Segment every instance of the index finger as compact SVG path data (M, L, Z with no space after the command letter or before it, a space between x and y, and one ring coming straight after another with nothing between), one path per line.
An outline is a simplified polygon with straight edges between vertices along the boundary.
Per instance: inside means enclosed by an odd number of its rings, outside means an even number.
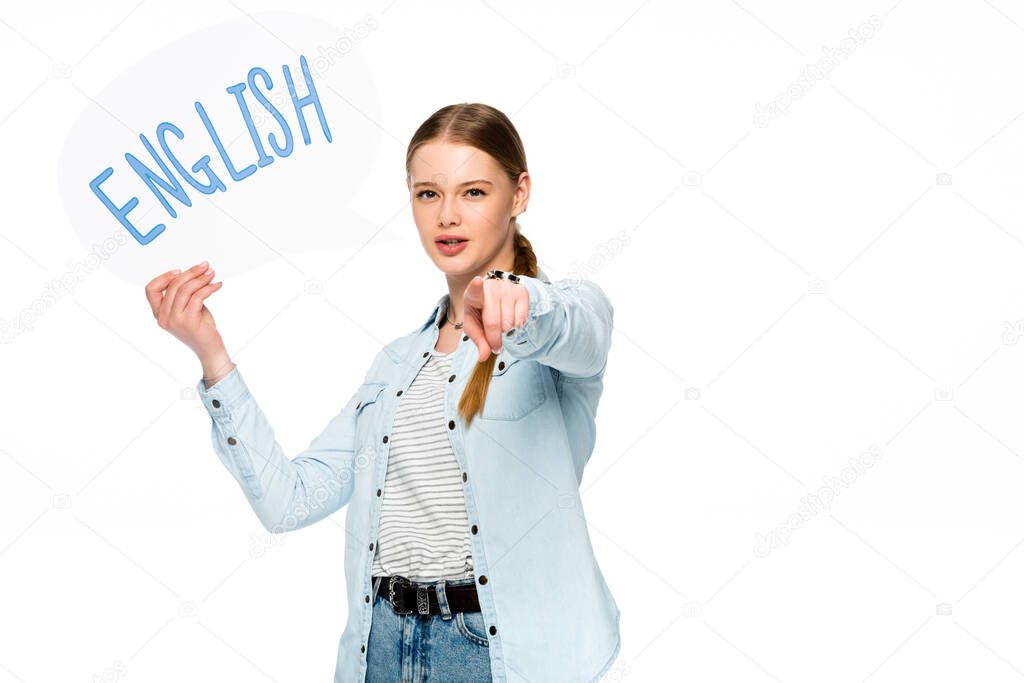
M174 269L156 277L147 284L145 288L146 295L155 316L162 301L162 292L176 275L180 273L180 269Z
M502 306L504 298L503 282L499 279L485 280L483 288L485 303L481 312L483 331L488 345L495 353L500 352L502 345L502 335L501 324Z

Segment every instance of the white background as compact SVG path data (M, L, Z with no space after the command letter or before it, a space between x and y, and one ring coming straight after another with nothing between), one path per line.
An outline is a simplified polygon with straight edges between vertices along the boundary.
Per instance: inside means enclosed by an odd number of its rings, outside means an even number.
M1021 426L1024 317L1022 192L1024 9L1010 2L754 3L383 2L288 4L287 8L344 31L372 17L377 26L355 47L374 87L320 92L336 140L315 142L210 200L220 206L187 209L147 248L129 243L0 347L0 643L0 681L330 680L345 616L342 511L314 527L269 540L210 445L209 420L192 391L201 373L189 350L156 326L143 296L144 276L209 259L226 282L208 304L287 453L303 449L352 392L379 346L420 324L446 286L418 243L403 181L405 145L421 120L446 103L480 101L507 112L525 139L534 192L521 224L551 278L582 274L600 283L615 304L616 325L594 452L581 487L597 558L622 610L623 649L607 680L780 681L1016 681L1023 677L1024 441ZM112 236L119 228L110 216L82 217L57 181L76 120L98 106L117 118L116 99L102 100L124 72L173 41L222 22L248 21L260 39L226 46L241 64L299 68L295 52L263 53L274 38L273 3L214 2L6 3L0 11L0 53L6 78L0 99L0 319L13 322L90 251L83 225ZM321 222L284 225L254 188L298 187L331 166L363 185ZM168 95L142 90L120 137L92 136L97 156L127 174L122 156L187 96ZM882 26L791 102L788 113L758 127L753 115L874 14ZM830 506L797 523L789 516L873 445L883 455L841 487ZM180 72L206 102L244 73ZM789 542L759 557L755 539L780 527L791 529ZM349 157L345 141L376 138L372 156ZM211 239L210 210L233 217ZM299 236L283 248L268 235ZM316 43L289 46L313 56Z

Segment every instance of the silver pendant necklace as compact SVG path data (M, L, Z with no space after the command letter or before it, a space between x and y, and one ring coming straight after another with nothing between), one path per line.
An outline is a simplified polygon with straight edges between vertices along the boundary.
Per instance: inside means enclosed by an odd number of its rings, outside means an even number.
M446 320L453 325L455 329L463 329L463 322L456 323L450 319L448 314L449 312L446 307Z
M447 316L447 311L446 313L445 311L444 316L447 320L447 322L452 323L456 330L462 330L462 323L453 323L451 317Z

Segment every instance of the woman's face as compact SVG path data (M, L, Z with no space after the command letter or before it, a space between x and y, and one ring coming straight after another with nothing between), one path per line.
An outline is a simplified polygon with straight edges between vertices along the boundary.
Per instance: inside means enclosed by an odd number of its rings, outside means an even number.
M407 181L415 221L423 247L440 270L450 275L476 275L489 268L511 269L514 262L514 233L510 220L524 211L528 200L530 182L527 172L520 173L519 185L514 185L490 154L471 146L433 142L422 145L415 152L410 165L410 177ZM448 247L438 241L443 235L464 241Z

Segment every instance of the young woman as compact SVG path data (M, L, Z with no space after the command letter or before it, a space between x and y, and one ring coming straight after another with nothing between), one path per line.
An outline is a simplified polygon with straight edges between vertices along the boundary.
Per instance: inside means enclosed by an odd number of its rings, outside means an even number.
M536 257L515 218L526 210L531 186L522 141L507 116L483 104L459 104L442 108L420 125L407 150L406 169L414 220L426 254L445 276L448 290L419 325L382 348L347 403L303 452L289 460L275 439L273 429L228 354L204 300L220 288L207 264L159 275L145 289L158 324L196 352L204 372L196 388L212 419L212 446L268 532L281 533L308 526L347 505L345 562L348 620L339 644L335 681L592 681L606 672L620 651L619 610L596 562L581 505L578 486L596 439L595 421L611 338L613 306L592 281L550 280L538 269Z

